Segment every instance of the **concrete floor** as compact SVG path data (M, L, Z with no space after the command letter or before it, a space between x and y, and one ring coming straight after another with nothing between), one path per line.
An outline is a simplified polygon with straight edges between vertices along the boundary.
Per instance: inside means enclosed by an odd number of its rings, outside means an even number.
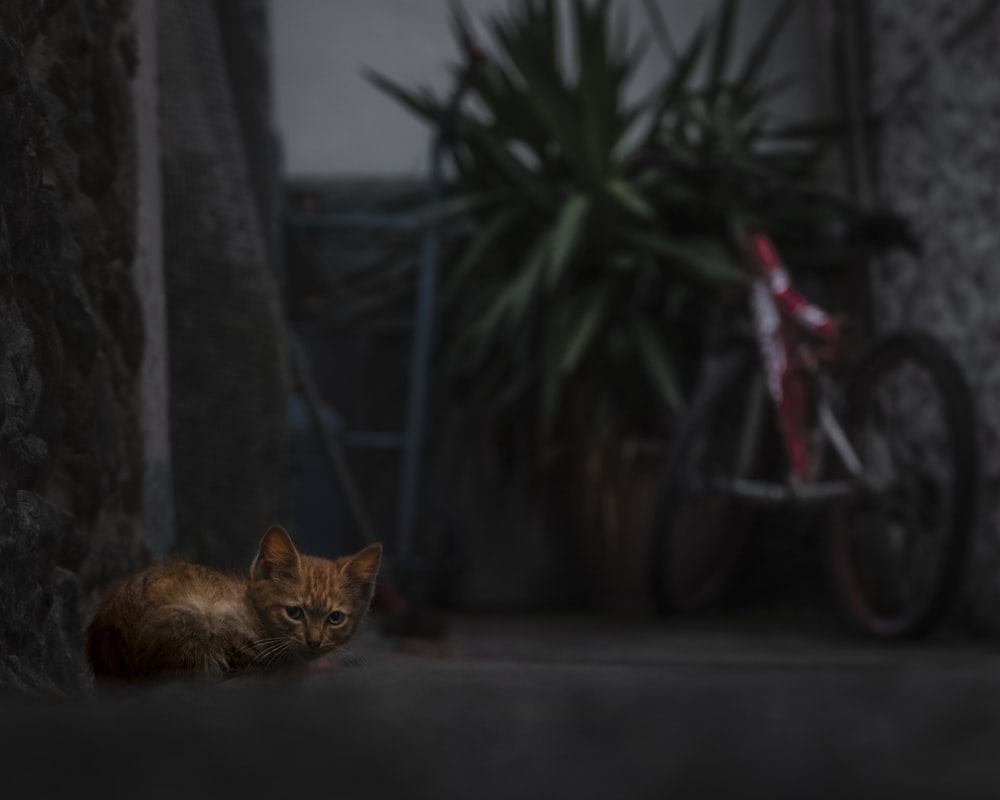
M609 798L719 797L726 793L798 797L996 797L1000 791L1000 648L945 637L901 648L866 642L828 626L741 618L663 623L586 618L454 619L447 639L436 643L387 641L370 629L354 649L347 666L311 676L301 683L205 689L165 686L127 696L95 696L69 701L17 701L0 705L0 798L69 795L140 798L247 797Z

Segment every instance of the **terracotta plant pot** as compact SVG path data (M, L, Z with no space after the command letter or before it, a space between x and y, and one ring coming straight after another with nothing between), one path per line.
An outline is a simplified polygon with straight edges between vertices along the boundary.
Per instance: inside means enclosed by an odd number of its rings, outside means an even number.
M591 604L598 610L616 613L649 613L652 608L648 574L648 545L663 450L659 445L628 443L580 456L574 465L575 483L570 512L575 515L582 567Z

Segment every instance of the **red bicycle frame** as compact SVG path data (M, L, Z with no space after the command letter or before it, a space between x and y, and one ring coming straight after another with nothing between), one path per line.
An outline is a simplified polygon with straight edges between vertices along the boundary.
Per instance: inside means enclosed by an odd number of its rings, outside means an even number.
M805 483L815 478L816 457L809 446L807 411L809 404L810 379L820 366L833 360L838 355L841 338L841 322L797 293L771 239L759 232L751 232L745 238L744 246L748 263L752 269L751 309L769 394L775 407L793 483Z

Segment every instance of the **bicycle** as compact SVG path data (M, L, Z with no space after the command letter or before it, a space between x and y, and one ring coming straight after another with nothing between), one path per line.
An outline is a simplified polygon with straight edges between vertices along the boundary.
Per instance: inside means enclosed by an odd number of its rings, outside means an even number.
M698 610L714 604L722 597L741 553L752 508L826 505L829 509L828 560L836 593L848 615L865 631L889 637L914 637L927 633L940 619L959 588L975 522L979 479L979 458L973 400L963 373L942 344L924 332L901 330L878 338L852 366L847 366L846 319L827 312L797 293L770 237L750 228L732 233L750 278L749 302L752 330L734 336L720 352L707 359L703 376L668 448L651 538L652 589L659 610ZM768 463L767 439L780 441L778 475Z

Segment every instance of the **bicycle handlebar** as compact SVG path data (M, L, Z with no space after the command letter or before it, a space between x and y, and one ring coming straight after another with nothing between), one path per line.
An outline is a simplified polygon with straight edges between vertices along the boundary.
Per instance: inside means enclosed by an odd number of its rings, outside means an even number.
M898 245L917 255L921 250L920 243L906 219L893 212L882 209L861 209L848 200L834 193L798 184L792 179L769 170L731 161L711 162L660 146L643 154L642 163L663 165L695 180L718 184L724 188L732 187L737 183L752 202L758 202L764 207L776 196L791 197L804 202L818 203L841 215L846 227L841 233L845 242L878 250Z

